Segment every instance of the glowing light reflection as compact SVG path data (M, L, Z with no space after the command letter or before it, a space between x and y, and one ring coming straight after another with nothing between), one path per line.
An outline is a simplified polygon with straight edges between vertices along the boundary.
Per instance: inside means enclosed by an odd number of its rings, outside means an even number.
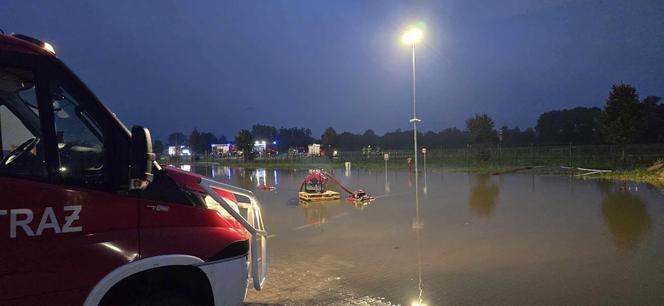
M123 250L119 247L109 242L102 242L104 243L99 243L103 246L126 258L129 261L133 261L138 255L137 253L133 253L127 252Z

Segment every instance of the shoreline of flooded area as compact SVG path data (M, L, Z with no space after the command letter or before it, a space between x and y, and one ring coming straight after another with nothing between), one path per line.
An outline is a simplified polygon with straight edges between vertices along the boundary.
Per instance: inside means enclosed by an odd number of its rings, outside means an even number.
M460 173L422 173L419 180L419 220L416 211L413 175L406 171L336 171L336 177L345 185L364 189L378 199L365 206L345 202L300 204L296 195L307 170L249 169L194 165L189 170L254 191L262 203L263 214L270 237L268 244L270 270L265 290L248 294L248 302L296 305L326 304L409 305L420 300L426 305L461 304L663 304L664 298L659 292L664 289L664 258L657 255L664 251L664 193L651 185L577 179L572 177L513 174L495 176ZM275 191L260 191L257 186L275 186Z

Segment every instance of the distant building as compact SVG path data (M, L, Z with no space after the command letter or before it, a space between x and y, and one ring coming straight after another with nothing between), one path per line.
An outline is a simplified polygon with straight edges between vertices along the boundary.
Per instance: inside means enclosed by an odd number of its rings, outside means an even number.
M234 151L234 145L232 144L213 144L212 143L211 148L213 154L227 155Z
M168 149L168 155L172 157L187 156L191 156L191 151L189 147L187 146L169 146Z
M312 144L308 145L308 152L307 150L308 155L315 156L320 156L321 154L321 145L319 144Z
M261 155L265 153L267 148L267 144L266 141L262 140L264 141L255 141L253 151Z

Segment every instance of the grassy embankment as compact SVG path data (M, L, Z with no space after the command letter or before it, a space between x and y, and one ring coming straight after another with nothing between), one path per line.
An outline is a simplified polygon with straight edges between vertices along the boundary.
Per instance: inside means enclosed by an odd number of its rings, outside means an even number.
M662 187L664 186L662 182L661 176L656 172L652 171L648 171L645 169L636 169L638 170L633 170L617 171L609 173L595 174L592 178L604 179L608 180L631 181L647 183L657 186Z

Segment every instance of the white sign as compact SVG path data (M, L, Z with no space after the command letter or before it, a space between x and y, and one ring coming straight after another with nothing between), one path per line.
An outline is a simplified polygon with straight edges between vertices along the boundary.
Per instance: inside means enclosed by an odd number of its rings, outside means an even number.
M385 153L384 156L384 160L387 161L389 160L389 153Z
M426 154L426 148L422 148L422 154Z

